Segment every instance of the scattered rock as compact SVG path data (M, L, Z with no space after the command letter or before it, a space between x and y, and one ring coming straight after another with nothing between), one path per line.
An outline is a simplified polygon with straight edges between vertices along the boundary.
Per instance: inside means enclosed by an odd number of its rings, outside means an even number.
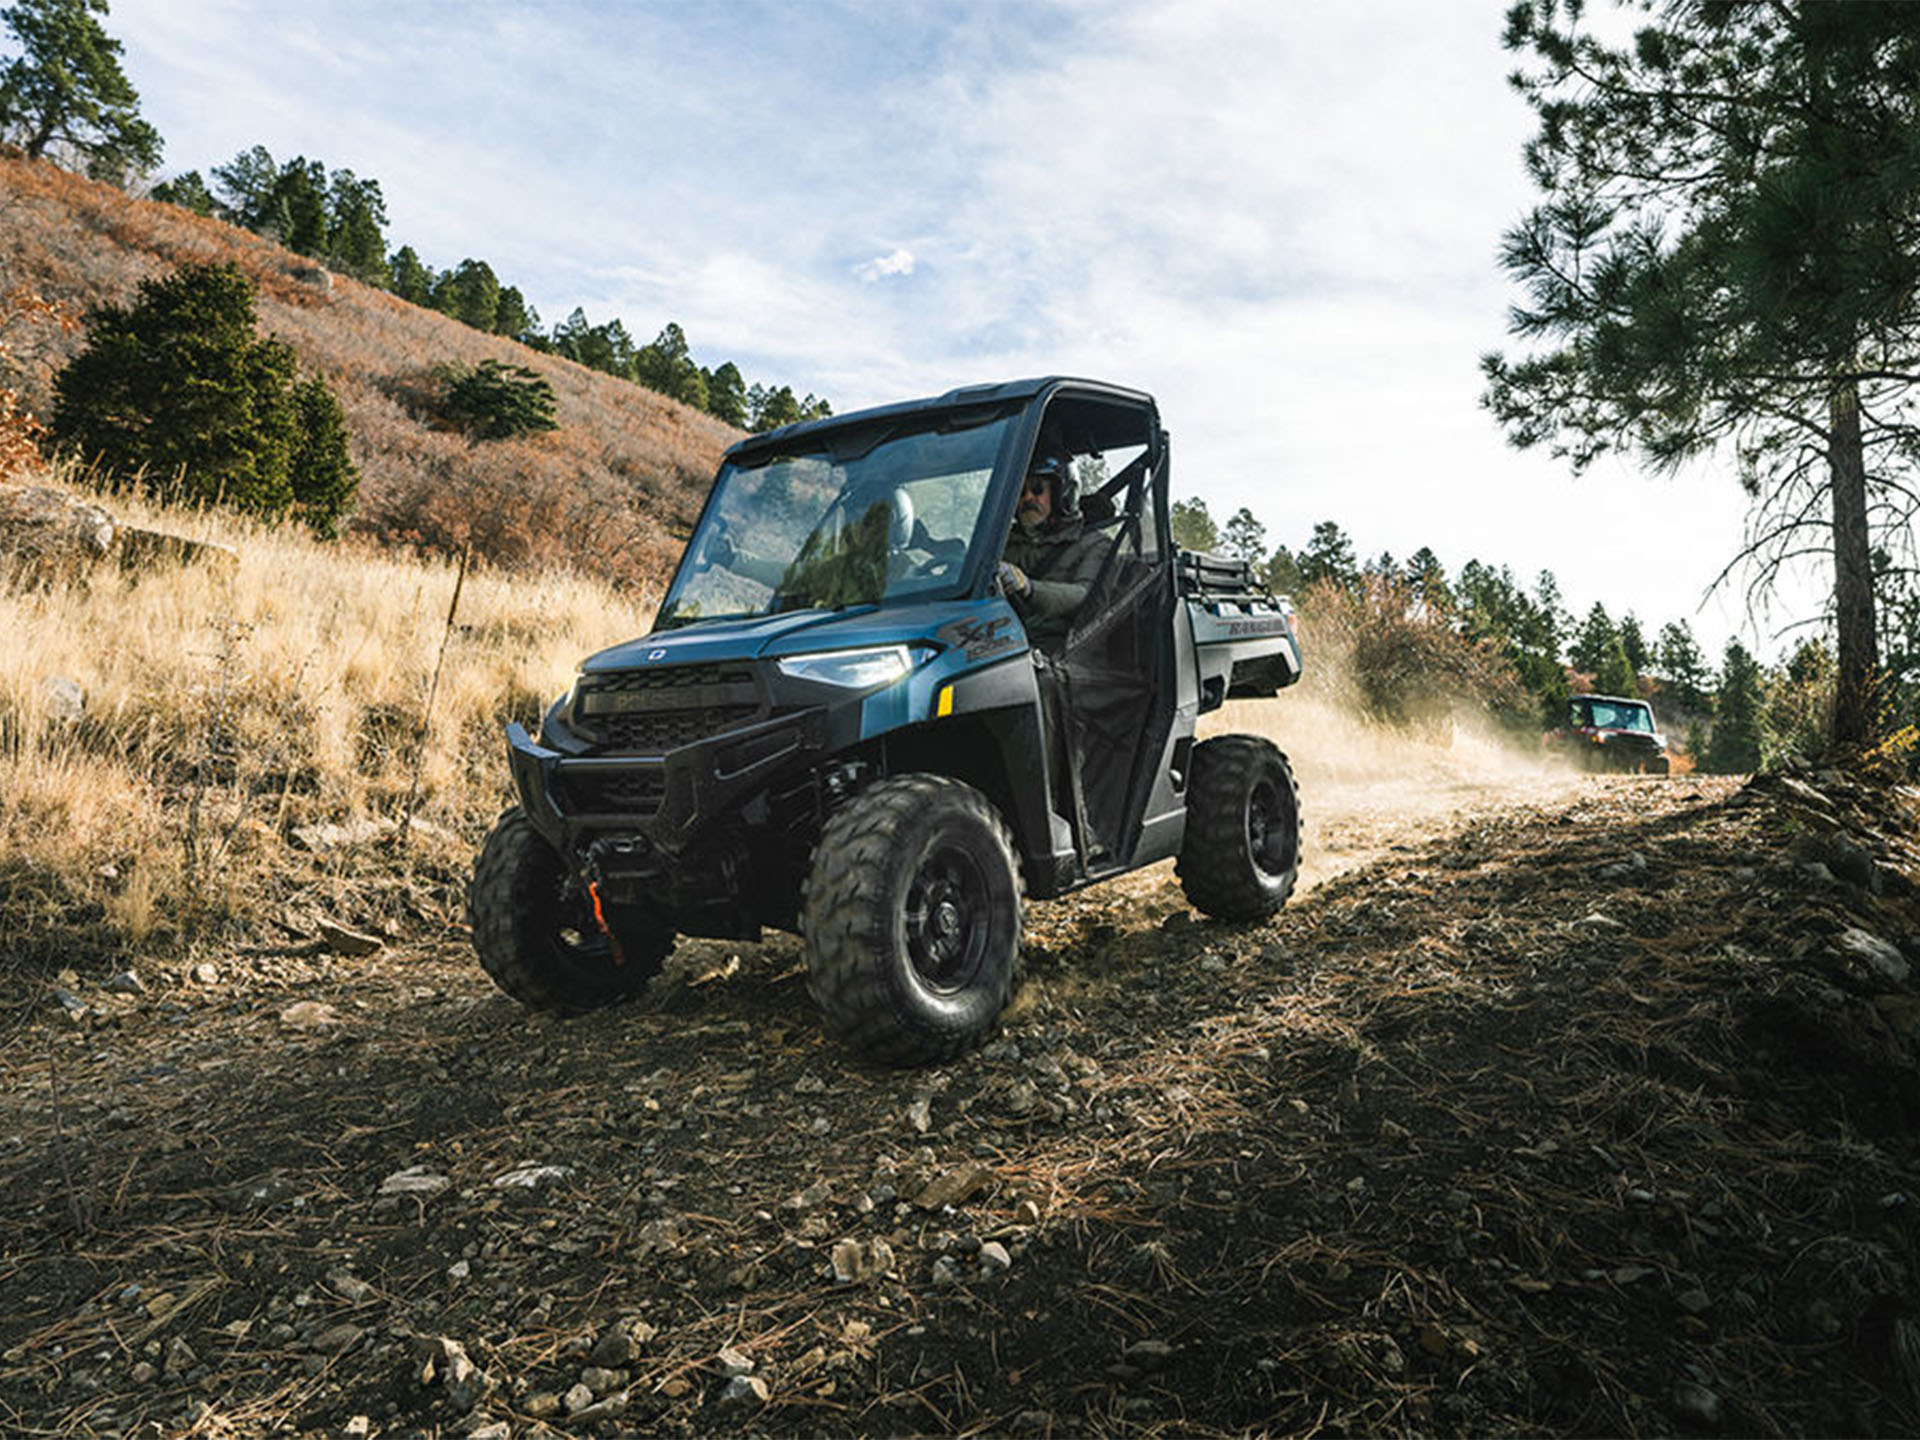
M590 1357L594 1364L611 1369L627 1366L641 1353L642 1348L658 1334L656 1328L643 1320L630 1317L616 1322L603 1333L593 1347Z
M298 1032L314 1032L326 1030L340 1023L340 1018L333 1006L324 1002L307 1000L295 1002L282 1009L277 1016L282 1029Z
M365 957L376 953L383 948L384 942L378 938L360 933L322 920L317 927L319 937L330 951L344 957Z
M729 1380L721 1395L722 1403L737 1407L764 1406L769 1400L771 1395L770 1388L764 1380L756 1376L738 1375Z
M891 1245L883 1238L861 1241L849 1238L838 1242L831 1251L830 1266L834 1279L841 1284L860 1284L892 1273L896 1258Z
M942 1254L933 1261L930 1274L931 1282L935 1288L950 1288L959 1284L962 1278L960 1268L952 1257Z
M164 1353L164 1371L169 1377L179 1378L198 1364L198 1355L184 1337L174 1336L167 1342Z
M994 1172L985 1165L973 1163L942 1174L925 1185L913 1198L915 1204L922 1208L935 1211L963 1203L986 1188L994 1177Z
M1165 1367L1174 1356L1174 1347L1165 1341L1154 1339L1144 1339L1129 1344L1122 1353L1125 1362L1149 1373Z
M353 1304L360 1304L372 1298L375 1294L374 1287L364 1280L345 1270L336 1270L327 1275L327 1284L335 1294Z
M313 1348L321 1354L340 1354L352 1348L364 1336L364 1331L358 1326L351 1323L341 1323L324 1330L312 1342Z
M68 677L56 675L45 678L41 687L42 700L48 718L58 724L76 724L85 717L87 702L86 692L80 683Z
M1862 962L1874 973L1893 984L1904 983L1911 974L1911 967L1897 946L1863 929L1852 927L1844 931L1835 942L1836 949L1844 956Z
M437 1337L428 1343L428 1357L421 1371L422 1384L439 1383L445 1391L449 1402L456 1411L463 1414L475 1408L491 1390L491 1383L486 1373L473 1363L461 1343L446 1337Z
M382 1196L410 1195L422 1199L429 1199L445 1191L452 1183L449 1177L434 1171L428 1166L422 1165L407 1168L389 1175L382 1181L378 1193Z
M572 1167L548 1164L529 1164L516 1167L493 1178L490 1183L495 1189L524 1190L533 1190L550 1183L565 1179L573 1174Z
M1685 1424L1701 1428L1716 1428L1721 1424L1723 1413L1721 1400L1713 1390L1690 1380L1682 1380L1674 1387L1673 1402L1676 1416Z
M122 571L136 572L188 565L202 565L215 572L229 575L238 570L239 557L237 552L228 546L194 539L176 534L133 527L121 527L117 534L117 559Z
M522 1403L521 1407L526 1414L535 1419L547 1419L559 1413L563 1404L563 1399L559 1394L552 1392L537 1392L527 1397Z
M931 1125L931 1095L922 1094L914 1098L907 1108L907 1119L910 1126L916 1133L923 1134L927 1133Z
M723 1347L715 1357L716 1366L723 1378L732 1378L750 1375L756 1367L754 1361L742 1352L732 1347Z
M594 1404L596 1398L591 1388L585 1382L579 1382L570 1387L563 1398L564 1407L569 1416L576 1417Z
M983 1277L991 1278L1010 1269L1012 1264L1011 1256L1005 1246L995 1240L983 1243L977 1256Z
M127 970L112 977L104 983L103 988L111 993L122 995L146 995L149 989L138 974L131 970Z
M118 529L108 512L49 487L0 484L0 556L10 571L30 584L46 584L83 575L112 550Z
M580 1376L580 1383L586 1385L596 1398L602 1397L624 1386L628 1377L624 1370L591 1365L583 1369Z

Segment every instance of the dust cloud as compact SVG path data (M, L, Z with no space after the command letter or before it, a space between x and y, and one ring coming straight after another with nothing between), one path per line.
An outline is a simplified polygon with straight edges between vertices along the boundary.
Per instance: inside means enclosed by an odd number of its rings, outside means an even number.
M1480 816L1519 804L1548 802L1592 782L1502 739L1483 717L1463 715L1422 732L1391 729L1367 722L1328 695L1296 689L1272 699L1232 702L1202 719L1201 737L1237 732L1264 735L1288 754L1300 786L1303 834L1300 893L1396 849L1420 846Z

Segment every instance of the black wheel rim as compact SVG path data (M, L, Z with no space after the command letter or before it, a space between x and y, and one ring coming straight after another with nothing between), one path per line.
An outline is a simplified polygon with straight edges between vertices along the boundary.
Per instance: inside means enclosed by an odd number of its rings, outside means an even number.
M951 994L964 989L978 976L988 943L990 923L990 894L985 875L973 857L958 847L947 845L933 848L921 861L910 884L904 914L907 949L913 972L920 982L938 993Z
M1282 876L1289 872L1294 864L1295 829L1291 797L1271 778L1262 778L1254 787L1249 797L1247 816L1247 835L1249 852L1257 868L1267 875Z

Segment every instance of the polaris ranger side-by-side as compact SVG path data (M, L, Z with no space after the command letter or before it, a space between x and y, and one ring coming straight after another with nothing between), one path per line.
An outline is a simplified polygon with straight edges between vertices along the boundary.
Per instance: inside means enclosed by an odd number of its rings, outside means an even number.
M830 1029L872 1057L904 1065L950 1058L992 1030L1017 981L1024 895L1051 898L1174 855L1187 899L1208 915L1249 920L1273 914L1292 891L1299 860L1298 794L1286 757L1267 740L1239 734L1195 742L1196 717L1234 696L1269 696L1298 679L1302 662L1288 603L1267 593L1247 565L1176 549L1169 533L1169 440L1149 395L1099 382L1053 378L971 388L754 435L730 448L649 635L590 657L534 736L509 726L509 755L519 800L487 838L469 888L473 938L481 963L503 990L532 1006L582 1009L642 988L681 935L756 940L765 926L804 936L810 989ZM1043 444L1072 467L1083 530L1105 554L1063 641L1046 650L1029 645L1016 598L1001 594L998 567L1030 459Z

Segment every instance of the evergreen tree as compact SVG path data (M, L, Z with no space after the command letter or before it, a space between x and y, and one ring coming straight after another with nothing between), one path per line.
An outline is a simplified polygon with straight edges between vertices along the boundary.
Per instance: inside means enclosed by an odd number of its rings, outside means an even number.
M64 145L81 159L89 176L121 185L159 164L162 138L138 113L139 96L120 66L121 43L107 34L95 17L109 14L107 0L20 0L0 12L0 20L21 50L0 69L0 136L23 147L30 158L39 158Z
M640 383L660 393L697 408L705 408L707 398L703 374L690 355L690 347L678 323L669 322L654 340L636 352L633 359L632 374ZM755 429L764 430L806 418L788 386L777 391L770 392Z
M1171 530L1175 544L1184 549L1210 553L1219 549L1221 542L1219 530L1202 498L1193 497L1173 502L1170 515Z
M443 273L434 284L432 307L475 329L491 332L499 303L499 283L490 266L485 262L468 257L451 271Z
M1643 671L1648 664L1649 654L1639 621L1629 611L1618 623L1618 636L1627 661L1636 673Z
M440 367L440 376L446 387L441 409L448 420L480 440L496 440L557 429L555 392L548 380L529 368L488 359L473 367L452 363Z
M411 245L404 245L389 258L390 284L393 293L412 304L423 306L430 306L436 278L431 268L424 265Z
M1308 586L1325 580L1348 589L1358 582L1359 572L1352 541L1335 521L1329 520L1316 524L1308 543L1297 559L1303 584Z
M1431 614L1450 614L1455 608L1453 592L1448 583L1444 567L1430 547L1422 546L1408 561L1404 570L1405 579L1426 611Z
M324 258L328 252L331 229L327 200L327 175L322 163L297 157L281 168L266 196L267 221L258 228L295 253L315 258Z
M313 528L327 534L350 503L356 482L337 408L318 380L297 386L294 352L281 341L255 336L254 287L235 265L185 266L170 275L144 281L132 306L105 305L90 318L87 345L56 378L55 440L117 481L182 486L188 498L220 502L270 517L295 506Z
M359 475L350 455L347 430L339 401L317 374L295 385L291 395L295 424L288 471L293 512L321 539L335 538L338 520L347 512L357 491Z
M1594 689L1603 694L1634 698L1639 694L1638 680L1620 635L1616 633L1595 671Z
M1737 640L1730 640L1724 653L1716 701L1716 722L1706 750L1705 768L1715 773L1729 774L1748 773L1759 768L1761 756L1760 739L1761 675L1759 666Z
M390 281L385 246L386 207L380 185L376 180L360 180L349 170L335 170L330 177L327 200L328 218L327 256L330 267L370 285L385 287Z
M157 184L149 194L153 200L169 203L203 216L213 216L216 211L216 203L205 182L197 170L191 170L181 175Z
M1708 678L1705 661L1687 623L1683 620L1665 624L1659 633L1654 669L1674 690L1683 705L1693 709L1703 708L1707 701Z
M1266 551L1266 528L1244 505L1227 522L1223 537L1226 553L1253 565L1259 564Z
M239 153L226 165L212 168L211 174L222 217L245 228L260 231L271 217L273 192L279 176L279 168L266 147L256 145L250 149Z
M705 374L707 393L707 411L724 423L738 429L746 428L748 416L747 407L747 394L742 374L732 362L728 361Z
M762 403L752 418L752 429L756 432L763 432L797 422L802 418L799 405L789 386L782 386L762 391Z
M1596 673L1601 669L1619 639L1618 632L1601 603L1596 602L1578 630L1568 651L1570 661L1576 669L1589 673Z
M1875 525L1904 541L1915 449L1898 411L1920 374L1920 268L1912 239L1920 219L1920 29L1906 5L1672 1L1622 43L1599 38L1577 0L1524 0L1511 10L1505 44L1531 59L1515 82L1541 120L1525 159L1544 201L1506 237L1502 262L1528 293L1510 319L1515 334L1543 348L1516 360L1487 356L1487 403L1516 445L1547 444L1581 468L1608 449L1632 449L1665 469L1717 450L1730 451L1757 506L1752 556L1765 583L1818 525L1833 553L1838 675L1834 738L1852 744L1872 737L1878 650L1871 550Z
M1266 586L1272 594L1292 596L1303 587L1297 562L1291 551L1285 545L1278 545L1266 562L1263 575Z
M520 290L514 286L501 286L499 292L492 329L493 333L525 342L538 337L540 321L536 310L527 303Z

